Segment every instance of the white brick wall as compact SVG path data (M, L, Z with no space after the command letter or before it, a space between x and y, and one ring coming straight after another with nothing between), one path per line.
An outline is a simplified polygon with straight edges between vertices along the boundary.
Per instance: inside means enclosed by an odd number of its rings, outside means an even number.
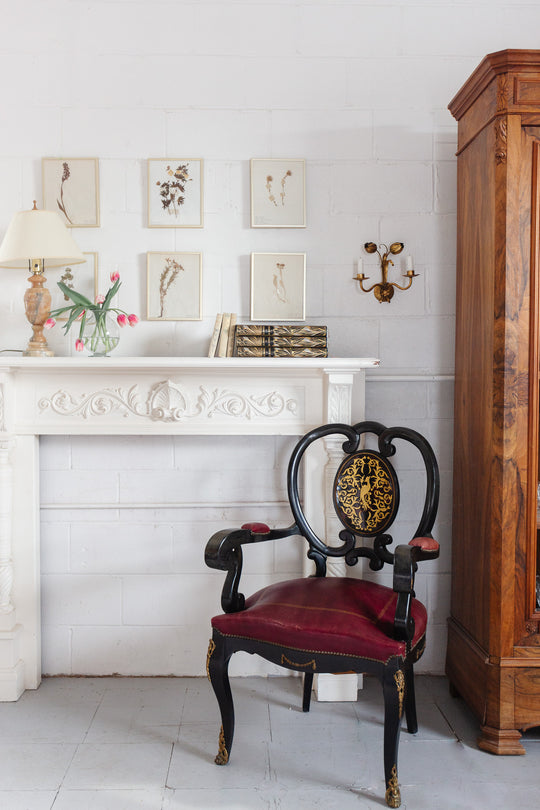
M202 554L207 540L215 530L262 518L275 525L289 525L283 470L294 440L265 437L144 437L92 438L45 437L41 439L43 666L46 673L201 674L204 666L211 614L218 611L223 576L206 568ZM302 573L302 551L297 539L280 550L269 543L249 550L244 563L245 589L247 594L280 576ZM268 671L257 662L253 671Z
M123 335L118 354L205 355L216 311L231 310L249 318L249 252L287 250L307 252L307 320L329 324L331 354L380 356L383 365L367 382L367 416L412 425L432 438L440 459L444 486L437 532L444 551L419 588L431 614L430 644L420 666L442 672L449 587L455 253L455 124L445 106L486 52L507 48L538 48L540 8L536 2L455 0L339 0L176 0L28 0L3 4L2 103L0 110L0 239L13 213L41 197L41 156L96 156L100 158L101 228L73 231L82 250L98 252L102 289L113 267L123 274L120 306L145 316L146 251L178 249L203 252L203 321L194 323L145 323ZM87 439L48 438L42 442L44 671L49 672L202 673L210 614L218 607L221 576L205 568L202 557L205 540L215 528L254 516L286 521L281 507L263 504L284 499L284 472L290 441L197 440ZM205 159L205 229L146 229L146 158L185 156ZM304 157L307 161L307 229L275 230L249 228L249 159L253 157ZM364 241L404 241L421 276L387 306L360 292L351 278ZM22 309L25 273L0 269L0 349L23 347L29 332ZM246 591L281 573L299 572L301 554L296 547L283 560L264 548L246 561ZM56 329L50 341L57 354L71 354L73 341ZM260 671L252 658L238 661L236 672ZM366 275L376 276L377 266L365 256ZM219 504L252 500L253 508ZM396 533L411 529L406 519Z

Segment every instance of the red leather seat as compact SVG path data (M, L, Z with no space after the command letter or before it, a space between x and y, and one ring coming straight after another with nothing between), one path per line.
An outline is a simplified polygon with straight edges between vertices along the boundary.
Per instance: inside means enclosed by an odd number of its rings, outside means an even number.
M386 664L392 656L406 658L407 642L393 638L393 631L397 594L387 587L368 581L338 577L296 579L282 582L264 588L248 598L243 611L215 616L211 626L225 636L233 636L265 642L308 652L328 653L372 659ZM409 648L414 649L425 633L427 621L426 608L416 598L410 606L415 628Z

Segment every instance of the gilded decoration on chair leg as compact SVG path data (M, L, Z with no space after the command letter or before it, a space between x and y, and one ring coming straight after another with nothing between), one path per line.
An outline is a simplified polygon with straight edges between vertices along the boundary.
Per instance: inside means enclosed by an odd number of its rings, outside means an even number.
M225 743L225 738L223 728L223 726L221 726L219 737L219 744L218 753L214 760L217 765L224 765L228 763L229 758L229 754L226 748Z
M415 657L414 662L418 661L420 657L421 657L425 649L426 643L426 638L424 637L417 645L415 652Z
M206 666L206 670L208 679L210 680L210 676L209 667L211 657L214 651L216 646L214 640L210 639L207 653Z
M394 679L397 687L399 703L399 717L401 718L402 714L404 698L405 684L405 678L403 672L399 669L394 675Z
M391 777L388 783L388 786L385 795L386 805L391 808L399 808L401 804L401 798L397 774L397 767L394 765L391 772Z

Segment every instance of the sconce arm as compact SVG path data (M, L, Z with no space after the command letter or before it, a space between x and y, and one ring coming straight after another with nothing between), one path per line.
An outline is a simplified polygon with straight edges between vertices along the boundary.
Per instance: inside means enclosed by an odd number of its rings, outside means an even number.
M405 286L400 285L395 282L392 282L392 286L402 290L406 290L410 288L412 284L413 280L414 277L418 277L419 274L417 274L413 271L409 271L408 273L404 275L404 277L408 277L409 280L407 285Z
M360 284L361 290L367 293L371 291L376 287L379 282L374 283L373 285L366 289L363 285L364 278L369 278L367 277L363 277L359 275L359 276L356 277Z

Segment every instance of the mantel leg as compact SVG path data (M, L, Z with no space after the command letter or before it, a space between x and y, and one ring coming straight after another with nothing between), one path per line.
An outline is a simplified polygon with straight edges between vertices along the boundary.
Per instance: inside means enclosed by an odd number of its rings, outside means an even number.
M12 539L13 511L13 471L10 456L14 443L11 437L4 435L0 440L0 701L16 701L24 690L24 666L21 656L21 627L17 622L17 617L13 601L14 564Z
M326 422L348 424L362 420L364 416L364 373L357 374L332 372L327 375ZM324 442L326 453L324 483L324 536L328 545L340 545L339 533L343 527L336 516L332 499L332 490L335 474L343 455L341 448L344 440L339 437L328 437ZM318 701L356 701L358 697L358 688L362 688L362 677L354 673L345 674L319 674L316 678L316 693ZM343 558L329 558L327 565L327 576L347 576L350 572ZM353 382L356 382L361 394L361 412L352 417L352 402Z
M24 689L36 689L41 681L41 643L40 554L39 532L40 520L39 467L39 437L32 435L18 435L12 455L13 479L13 551L14 569L13 600L17 613L17 621L22 626L21 635L21 657L24 663Z

